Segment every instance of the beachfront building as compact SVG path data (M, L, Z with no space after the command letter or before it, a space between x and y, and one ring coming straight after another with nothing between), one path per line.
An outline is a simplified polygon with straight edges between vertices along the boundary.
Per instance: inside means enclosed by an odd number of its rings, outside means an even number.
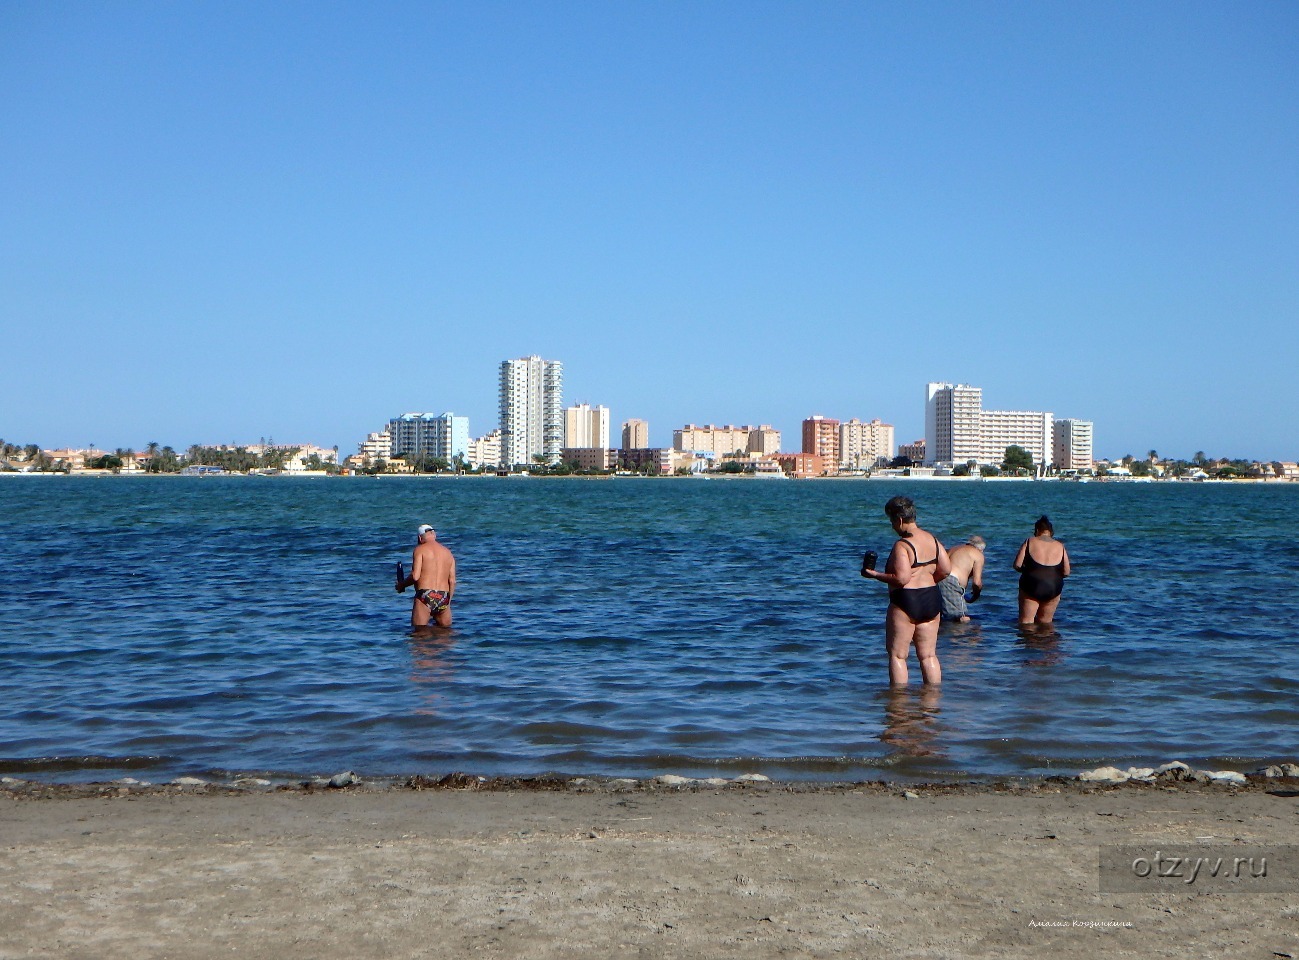
M747 451L751 455L767 457L773 456L779 451L781 443L781 433L768 425L761 425L750 429Z
M532 356L501 362L499 377L499 407L502 467L534 465L534 457L542 457L550 464L558 461L563 447L564 421L562 402L562 363Z
M490 432L482 437L470 440L468 452L466 456L467 463L474 469L488 468L493 469L497 468L501 461L501 435L499 429Z
M408 413L390 420L387 428L390 438L390 458L412 457L417 458L440 458L450 463L456 455L464 457L468 451L469 435L468 418L448 412L443 414L419 413Z
M1035 465L1049 468L1053 461L1053 415L1049 412L1023 411L985 411L981 414L981 451L978 462L996 466L1003 462L1006 449L1012 445L1021 447L1031 455Z
M608 408L603 406L592 407L586 403L565 409L565 433L564 448L606 449L610 448L610 418Z
M640 419L630 419L622 424L621 449L626 450L649 449L649 429L647 421Z
M1053 458L1055 469L1062 470L1091 471L1093 467L1093 422L1068 418L1062 418L1053 423Z
M926 441L922 438L914 441L908 444L903 444L899 446L897 456L905 458L915 464L920 464L925 462L926 458Z
M967 385L942 382L929 382L926 389L925 428L926 464L980 462L983 455L981 440L982 388Z
M360 444L358 450L358 456L364 466L369 466L380 460L386 461L392 458L392 438L389 429L386 425L382 431L369 433L365 441Z
M780 432L765 424L757 427L728 425L720 427L710 424L706 426L687 425L673 432L673 448L679 451L711 454L718 458L736 453L771 455L779 450Z
M839 437L838 460L841 468L851 470L866 470L891 461L894 456L894 427L877 419L866 422L854 418L839 425Z
M821 456L815 453L801 452L797 453L776 454L771 459L778 463L787 476L802 479L822 476L825 472L825 462Z
M657 474L667 476L674 474L678 463L684 455L670 448L651 448L647 447L631 448L625 447L617 452L619 469L641 473Z
M561 459L563 463L572 465L575 469L591 471L606 471L616 469L619 458L619 450L603 447L564 447L561 452Z
M738 452L747 452L751 428L728 425L720 427L712 424L701 426L687 424L681 428L673 431L673 449L684 452L710 453L719 457Z
M328 448L312 444L305 444L290 454L283 464L282 469L290 473L317 472L331 465L337 465L337 449L332 447Z
M830 474L837 473L840 460L840 423L837 419L829 418L816 414L802 422L802 452L815 454L821 457L826 473Z
M958 465L971 463L997 466L1003 463L1006 447L1019 446L1029 452L1035 464L1048 467L1052 464L1054 451L1053 418L1051 412L1029 411L999 411L982 409L982 388L962 384L931 382L926 387L926 429L924 462L929 465Z

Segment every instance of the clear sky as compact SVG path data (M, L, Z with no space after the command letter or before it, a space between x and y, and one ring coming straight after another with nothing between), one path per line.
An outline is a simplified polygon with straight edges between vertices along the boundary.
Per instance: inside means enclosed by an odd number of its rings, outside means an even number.
M1295 396L1299 351L1299 3L1203 3L614 3L8 2L0 4L0 437L54 447L285 441L337 444L346 452L392 416L411 411L467 414L474 436L496 427L499 361L534 353L565 362L565 401L608 405L614 421L648 418L655 445L684 423L773 423L796 450L800 420L814 413L893 422L900 443L922 435L925 382L945 379L982 386L987 408L1040 410L1096 421L1097 453L1299 459Z

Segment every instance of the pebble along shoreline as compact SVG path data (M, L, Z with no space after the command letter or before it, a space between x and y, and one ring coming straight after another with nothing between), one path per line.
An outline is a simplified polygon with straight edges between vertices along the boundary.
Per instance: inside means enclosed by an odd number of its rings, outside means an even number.
M1299 763L1284 763L1263 767L1249 775L1236 771L1197 770L1178 760L1155 767L1100 767L1071 776L989 778L963 782L900 783L880 780L843 782L775 781L763 774L749 773L730 778L690 778L669 774L645 779L627 778L541 776L531 777L488 777L455 772L433 776L363 778L351 770L304 780L243 777L226 780L179 777L162 784L125 776L108 782L56 783L5 776L0 778L0 793L15 799L169 794L362 791L379 792L398 790L453 790L577 792L686 791L757 789L815 793L830 793L864 789L909 797L937 793L973 793L1039 790L1048 785L1055 788L1072 787L1086 791L1098 787L1139 786L1173 787L1207 785L1215 787L1272 789L1281 781L1299 780Z

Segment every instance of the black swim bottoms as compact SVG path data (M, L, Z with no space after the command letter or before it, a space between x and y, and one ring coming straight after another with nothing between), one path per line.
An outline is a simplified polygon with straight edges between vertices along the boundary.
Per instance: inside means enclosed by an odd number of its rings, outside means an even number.
M906 614L913 624L927 623L942 614L942 599L940 589L936 586L915 589L894 589L889 592L890 602L898 607Z

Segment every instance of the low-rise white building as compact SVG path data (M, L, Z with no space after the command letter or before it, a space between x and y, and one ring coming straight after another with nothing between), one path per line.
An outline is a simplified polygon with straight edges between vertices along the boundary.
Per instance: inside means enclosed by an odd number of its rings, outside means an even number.
M389 461L392 456L392 437L389 428L385 427L382 431L369 433L366 439L359 445L358 454L365 464L369 465L380 460Z
M501 431L497 429L479 438L473 439L469 442L468 453L466 458L469 465L474 469L487 468L497 468L501 463L502 450Z

